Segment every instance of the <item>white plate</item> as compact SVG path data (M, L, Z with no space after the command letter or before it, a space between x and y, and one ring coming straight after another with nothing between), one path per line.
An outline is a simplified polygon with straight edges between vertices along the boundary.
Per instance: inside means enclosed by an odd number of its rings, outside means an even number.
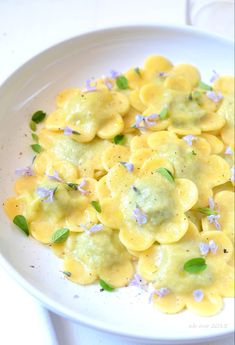
M107 74L112 68L122 71L131 66L140 66L149 54L163 54L175 63L184 61L193 63L201 69L204 81L208 80L213 69L221 73L233 74L233 46L230 41L194 30L190 28L140 26L108 29L79 36L55 46L32 59L11 76L2 87L0 91L1 110L0 115L0 168L1 202L12 193L15 168L27 166L33 157L29 147L31 140L28 125L30 116L35 110L42 109L50 112L54 107L55 96L59 91L71 86L78 86L88 78ZM226 299L224 310L218 315L208 318L204 318L193 315L186 311L175 315L163 315L147 303L148 296L139 294L135 288L126 288L114 293L101 293L96 285L84 287L73 284L66 280L61 272L61 261L53 255L49 248L41 245L32 239L26 238L10 224L0 209L0 241L1 263L15 278L23 286L52 310L74 320L102 330L140 340L178 343L203 340L228 334L233 330L233 304L231 299Z

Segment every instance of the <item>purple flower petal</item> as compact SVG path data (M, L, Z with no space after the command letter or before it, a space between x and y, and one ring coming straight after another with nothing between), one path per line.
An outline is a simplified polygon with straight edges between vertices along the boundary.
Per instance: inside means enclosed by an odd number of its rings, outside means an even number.
M147 223L147 216L138 208L137 208L133 210L133 215L135 219L138 224L138 225L142 225Z
M224 153L226 155L232 155L233 153L233 151L231 147L229 146L227 146Z
M148 116L143 119L147 127L150 127L155 125L156 124L155 120L159 117L159 114L152 114Z
M207 91L206 93L207 97L213 101L213 102L218 103L223 99L223 96L221 92L216 93L215 91Z
M203 300L204 296L204 294L202 290L198 289L199 290L194 290L193 293L194 300L199 303L200 302Z
M211 78L210 81L212 83L213 83L220 77L218 73L214 70L211 72L213 73Z
M144 116L139 114L137 114L135 118L135 123L132 127L140 130L144 130L156 124L155 120L156 120L158 116L159 118L159 114L152 114L148 116Z
M89 80L86 80L86 88L81 91L85 93L96 91L97 91L97 87L94 85L93 87L91 84L92 80L91 82L91 79L87 79Z
M73 134L73 130L68 126L67 125L64 129L64 135L68 136Z
M60 182L64 181L59 177L59 175L58 171L54 171L54 174L52 175L46 174L48 173L45 174L49 179L54 180Z
M208 200L208 202L210 209L214 210L215 205L214 200L212 197L209 197Z
M16 169L15 171L15 174L18 176L32 176L34 175L33 171L31 167L27 167L25 168Z
M159 72L158 75L160 77L167 77L168 75L168 73L164 72Z
M106 80L105 78L104 83L109 90L111 90L113 88L113 84L107 79Z
M152 291L149 296L149 301L147 302L151 303L154 296L155 295L159 296L158 297L158 298L162 298L166 296L166 295L170 293L170 290L168 288L162 287L162 288L155 290Z
M128 162L120 162L120 164L122 164L129 172L133 172L134 170L134 165L132 163Z
M209 253L210 247L209 249L209 244L202 242L199 244L199 248L201 255L206 255Z
M77 185L77 190L81 192L80 193L84 194L88 194L90 192L82 188L87 184L87 182L84 178L78 186Z
M84 232L89 235L96 232L103 230L104 226L101 224L94 224L89 230L85 225L81 224L80 223L80 227L84 229L82 230L86 231Z
M207 216L207 218L210 224L214 224L217 230L221 230L221 226L218 221L218 220L220 217L220 215L211 215Z
M148 289L147 288L148 283L138 274L135 274L133 279L130 281L129 286L134 286L140 288L144 290Z
M210 240L209 243L209 248L212 254L216 254L216 253L218 249L218 247L214 241L215 240Z
M182 139L189 145L192 146L193 141L198 139L194 136L195 135L190 134L186 136L185 135Z
M114 70L110 70L110 75L112 79L116 79L120 74L118 71Z
M50 188L38 187L36 190L36 192L43 201L47 203L51 203L55 200L54 199L55 188Z

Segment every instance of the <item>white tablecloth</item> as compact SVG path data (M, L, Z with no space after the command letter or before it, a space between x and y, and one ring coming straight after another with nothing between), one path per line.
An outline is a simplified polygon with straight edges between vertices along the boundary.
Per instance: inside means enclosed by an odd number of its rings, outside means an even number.
M166 23L183 24L185 20L185 0L179 0L43 0L0 0L0 84L19 66L37 53L58 42L86 31L103 27L126 24ZM22 344L27 345L75 345L121 345L125 345L123 340L84 328L54 315L48 313L31 297L20 287L0 268L0 343L4 345ZM194 18L199 25L209 24L206 12L204 12L201 23L198 18ZM230 11L225 16L232 24L233 18ZM231 25L227 25L227 35L232 35ZM226 345L233 345L233 340L226 340ZM221 19L221 11L217 9L217 15ZM224 344L222 342L215 342L214 345ZM57 333L57 341L55 335Z

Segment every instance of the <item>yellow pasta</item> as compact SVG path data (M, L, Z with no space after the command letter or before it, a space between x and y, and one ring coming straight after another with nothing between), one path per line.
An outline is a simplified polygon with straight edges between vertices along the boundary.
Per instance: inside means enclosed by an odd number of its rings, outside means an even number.
M3 206L7 215L24 233L49 246L62 261L64 275L73 283L84 285L92 284L98 281L103 289L109 291L131 285L144 289L155 307L164 313L173 314L186 309L203 317L219 313L223 306L223 297L233 297L234 291L233 243L234 239L234 79L229 76L218 76L213 85L207 85L202 81L199 69L188 63L174 64L162 55L154 55L147 58L142 68L134 66L122 74L112 71L110 76L87 80L85 86L63 90L56 98L56 107L46 118L44 124L33 138L36 142L32 147L37 154L30 167L18 169L14 189L15 195L7 199ZM35 125L42 120L39 113L32 116Z

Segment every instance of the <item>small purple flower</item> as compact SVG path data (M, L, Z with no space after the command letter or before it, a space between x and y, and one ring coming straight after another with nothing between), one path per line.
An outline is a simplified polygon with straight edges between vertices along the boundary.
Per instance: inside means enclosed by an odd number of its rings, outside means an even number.
M223 99L223 96L221 92L216 93L215 91L207 91L206 93L207 97L213 101L213 102L218 103Z
M210 251L212 254L216 254L216 253L218 249L218 247L214 241L215 240L210 240L209 243L201 242L199 245L199 247L201 255L205 255L206 256Z
M15 170L15 174L18 176L32 176L34 175L33 171L31 167L27 167L25 168L17 169Z
M133 279L130 281L129 286L134 286L142 289L145 290L147 289L147 285L148 285L146 281L138 274L135 274Z
M211 78L210 81L212 83L213 83L220 77L218 73L214 70L211 72L213 73Z
M99 231L103 230L104 226L101 224L94 224L89 230L85 225L81 224L80 223L80 227L83 228L86 234L91 235L92 233L99 232Z
M221 226L218 221L218 220L220 217L220 215L211 215L207 216L207 218L210 224L214 224L217 230L221 230Z
M202 290L198 289L199 290L194 290L193 293L194 300L199 303L200 302L203 300L204 296L204 294Z
M190 134L188 135L187 135L182 138L188 145L192 146L193 141L198 139L194 136L195 135Z
M170 293L170 290L168 288L164 287L161 288L156 290L154 290L152 291L149 296L149 303L151 303L154 296L155 295L157 295L159 299L164 297Z
M84 194L88 194L90 192L82 188L87 184L87 182L84 178L78 186L77 185L77 190L81 192L80 193Z
M128 162L120 162L120 164L122 164L129 172L133 172L134 170L134 165L132 163Z
M59 177L59 175L58 171L54 171L53 175L50 175L46 173L46 175L49 179L54 180L60 182L64 181Z
M168 73L164 72L159 72L158 75L160 77L167 77L168 75Z
M67 125L64 129L64 135L68 136L73 134L73 130L68 126Z
M47 203L52 203L54 200L54 194L56 189L54 188L50 188L38 187L36 190L36 192L43 201Z
M116 79L120 74L118 71L114 70L110 70L110 75L112 79Z
M148 128L149 127L154 126L156 124L155 120L156 120L158 116L159 118L159 114L152 114L148 116L144 116L139 114L137 114L135 118L135 123L132 127L140 130L144 130Z
M233 153L233 151L231 147L229 146L227 146L224 153L226 155L232 155Z
M214 199L211 197L209 197L208 200L208 202L210 209L214 210L215 206Z
M106 80L105 78L104 83L109 90L111 90L113 88L113 84L107 79Z
M140 210L142 209L137 208L133 210L133 215L135 219L138 224L138 225L142 225L147 223L147 216Z
M210 240L209 243L209 248L212 254L216 254L217 250L218 250L218 246L216 244L214 240Z
M82 90L82 91L86 93L88 92L92 92L97 90L97 88L94 84L94 86L91 85L92 80L91 82L91 79L87 79L89 80L86 80L86 88Z
M234 166L230 169L231 173L231 179L230 177L231 182L234 182L235 180L235 167Z

